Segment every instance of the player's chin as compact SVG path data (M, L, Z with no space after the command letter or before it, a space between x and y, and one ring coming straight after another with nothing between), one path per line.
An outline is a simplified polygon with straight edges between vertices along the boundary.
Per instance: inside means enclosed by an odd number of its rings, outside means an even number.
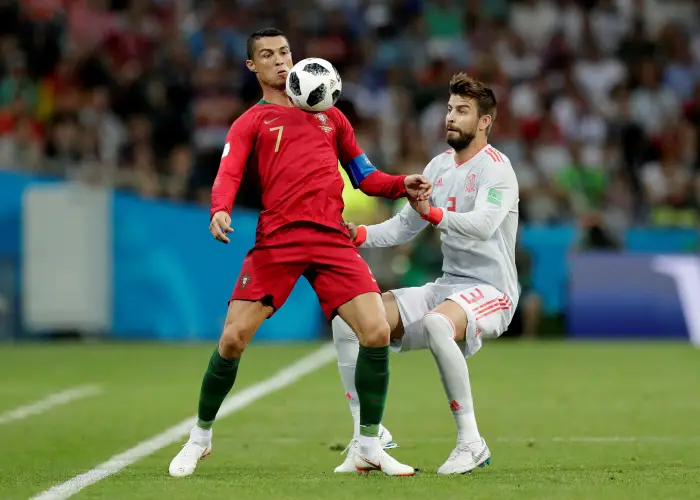
M448 130L446 133L446 142L455 141L460 139L461 135L461 133L457 131L453 130Z
M276 79L269 85L276 90L285 90L286 86L286 79Z

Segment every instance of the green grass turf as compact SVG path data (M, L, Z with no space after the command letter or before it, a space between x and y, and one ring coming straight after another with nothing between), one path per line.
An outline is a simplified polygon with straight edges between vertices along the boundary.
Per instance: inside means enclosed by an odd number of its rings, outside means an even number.
M401 447L392 452L397 458L422 469L415 478L388 478L379 474L339 477L331 472L343 459L336 448L346 446L352 425L334 363L224 419L215 426L214 452L190 478L174 479L167 476L167 466L180 444L170 446L77 494L76 499L356 499L360 498L405 499L497 498L536 499L700 498L700 352L681 344L529 343L492 342L469 362L480 430L492 449L494 464L469 476L440 478L434 472L451 451L454 439L453 424L431 355L423 352L392 356L392 380L385 422ZM105 392L0 428L0 499L24 500L60 481L67 480L194 414L200 379L213 346L131 345L3 346L0 352L0 413L76 385L99 384ZM242 362L237 388L256 383L317 348L313 345L278 347L253 345Z

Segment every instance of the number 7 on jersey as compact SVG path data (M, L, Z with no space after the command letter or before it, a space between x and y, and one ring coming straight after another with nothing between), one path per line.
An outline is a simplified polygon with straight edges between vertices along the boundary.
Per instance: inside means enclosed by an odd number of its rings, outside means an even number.
M280 145L282 137L284 126L276 126L278 127L273 127L269 129L271 133L272 132L277 131L278 133L274 151L276 154L279 150Z

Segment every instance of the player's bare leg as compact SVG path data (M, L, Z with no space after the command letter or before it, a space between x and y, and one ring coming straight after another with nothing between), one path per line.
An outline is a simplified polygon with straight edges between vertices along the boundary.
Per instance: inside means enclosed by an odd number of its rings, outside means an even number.
M349 405L353 421L353 437L345 451L346 455L345 461L333 471L339 473L347 473L356 472L355 461L355 456L359 448L360 424L360 404L355 386L355 378L356 366L359 350L359 340L356 334L340 316L336 316L332 322L333 338L338 360L338 366L341 379ZM399 338L404 334L397 303L394 296L391 292L387 292L382 295L382 300L386 313L386 318L391 331L390 335L392 339ZM380 443L385 450L397 447L393 440L391 433L381 424L379 431Z
M476 421L467 364L462 350L457 343L465 340L467 328L467 317L461 306L451 300L447 300L423 317L423 326L426 342L436 361L442 381L458 431L457 445L447 460L438 470L438 474L458 474L467 473L479 466L483 466L490 464L490 452L485 442L479 433Z
M217 348L212 355L202 381L198 410L198 421L191 431L187 442L171 462L169 469L170 474L176 478L193 474L199 460L209 455L212 448L212 427L218 410L233 386L236 378L240 358L247 345L263 322L273 311L272 307L256 302L233 300L229 306L224 328Z
M338 314L357 334L360 344L357 359L355 378L355 385L360 405L360 424L359 449L354 463L359 471L379 470L388 475L399 476L409 476L415 473L414 468L400 463L387 454L382 448L379 437L379 430L383 414L389 382L389 343L391 330L380 295L376 293L366 293L358 296L338 308Z

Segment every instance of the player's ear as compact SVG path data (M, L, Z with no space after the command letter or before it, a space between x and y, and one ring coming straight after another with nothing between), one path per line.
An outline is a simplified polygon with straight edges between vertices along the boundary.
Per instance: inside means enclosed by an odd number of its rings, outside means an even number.
M484 131L488 131L492 123L492 116L490 115L482 115L479 120L479 129Z
M246 60L246 65L250 72L256 73L257 72L255 66L255 64L253 60Z

